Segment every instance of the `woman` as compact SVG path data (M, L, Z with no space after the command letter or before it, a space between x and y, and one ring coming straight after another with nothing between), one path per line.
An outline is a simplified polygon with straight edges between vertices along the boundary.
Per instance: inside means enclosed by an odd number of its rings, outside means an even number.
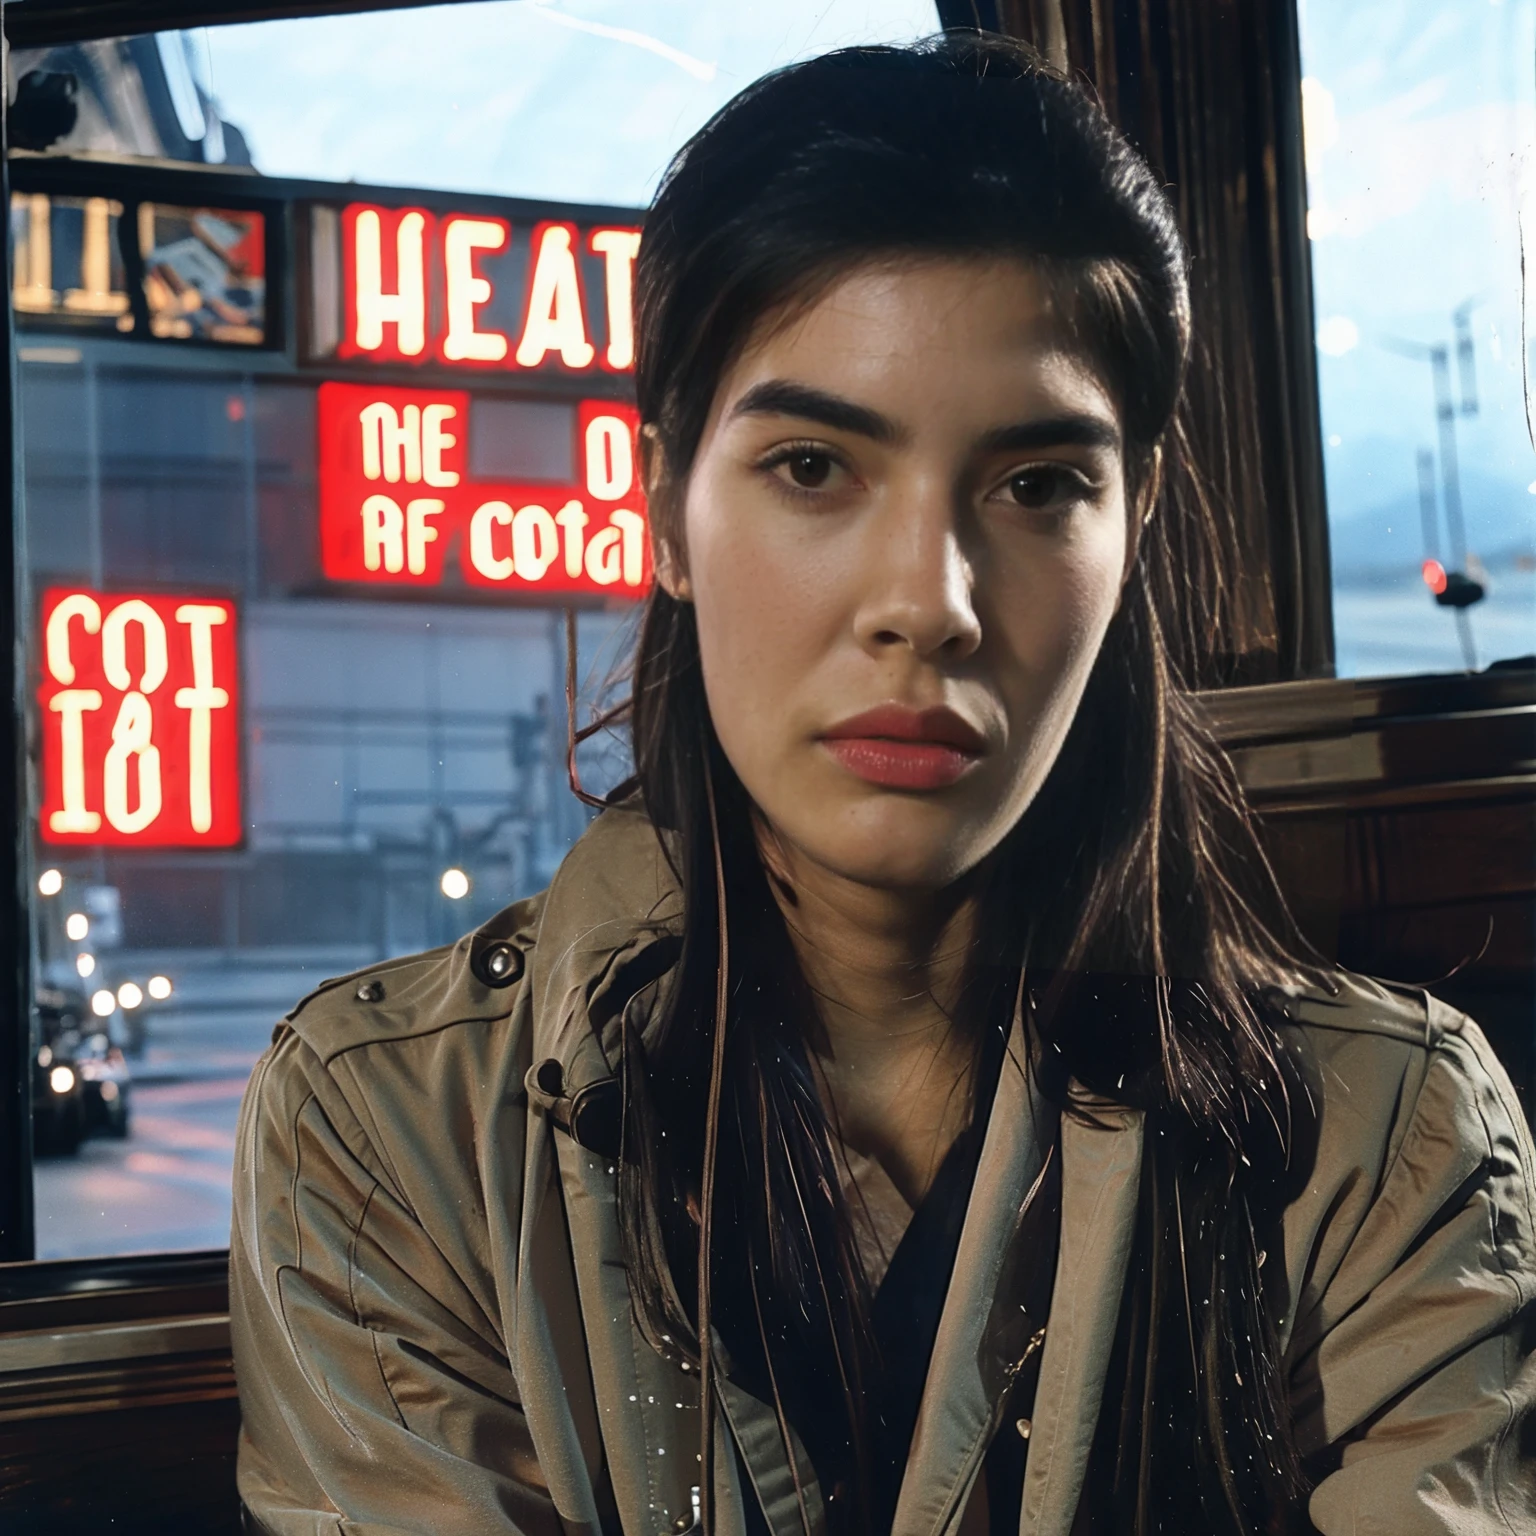
M1184 461L1177 412L1190 339L1183 253L1161 190L1084 94L1008 42L973 38L833 54L751 86L678 155L650 213L637 274L639 395L658 576L637 647L632 716L637 781L573 849L551 887L453 947L333 982L290 1015L251 1084L240 1133L231 1296L242 1405L241 1494L260 1529L289 1532L1183 1532L1536 1531L1533 1441L1536 1159L1509 1086L1474 1025L1426 997L1331 973L1306 956L1287 923L1223 757L1196 726L1177 679L1219 632L1200 590L1220 542Z

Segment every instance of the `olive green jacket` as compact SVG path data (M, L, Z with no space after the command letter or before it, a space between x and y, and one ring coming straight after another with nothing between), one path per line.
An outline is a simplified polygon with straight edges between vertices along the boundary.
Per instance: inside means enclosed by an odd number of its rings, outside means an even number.
M245 1096L236 1158L230 1304L243 1419L238 1482L247 1508L272 1536L526 1532L533 1536L661 1536L690 1526L699 1442L696 1376L646 1343L635 1324L620 1250L613 1165L569 1133L604 1095L625 1013L643 1030L675 954L681 903L650 826L632 811L607 811L570 854L548 893L518 904L459 944L326 984L282 1023ZM1431 998L1345 977L1337 997L1294 1001L1322 1075L1320 1143L1311 1184L1287 1210L1275 1289L1298 1440L1333 1466L1311 1495L1310 1518L1328 1536L1536 1533L1536 1157L1510 1085L1475 1025ZM1006 1284L1020 1203L1041 1163L1026 1077L1005 1071L992 1110L895 1519L895 1536L955 1536L1021 1345ZM1082 1489L1130 1247L1143 1141L1140 1115L1114 1109L1093 1125L1062 1121L1062 1243L1030 1440L1020 1536L1069 1536ZM743 1499L759 1498L773 1536L799 1536L797 1499L773 1410L726 1381L717 1429L720 1536L744 1536ZM813 1526L823 1523L814 1481L807 1488Z

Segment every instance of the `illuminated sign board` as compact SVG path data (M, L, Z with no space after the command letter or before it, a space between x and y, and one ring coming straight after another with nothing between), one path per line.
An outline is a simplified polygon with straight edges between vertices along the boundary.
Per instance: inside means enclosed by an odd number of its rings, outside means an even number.
M314 355L350 361L439 366L505 373L624 374L632 372L634 355L632 285L641 232L636 227L552 219L518 221L488 213L435 212L427 208L354 203L341 208L311 208L312 285L317 295L337 290L335 266L340 263L340 315L317 309Z
M631 392L634 358L633 280L642 237L637 211L269 179L237 186L203 173L36 158L14 168L11 219L17 252L13 304L22 328L243 348L253 375L317 378L315 417L319 469L314 542L284 551L294 584L313 591L318 579L384 597L423 588L448 601L494 592L525 600L638 599L650 587L651 559ZM34 348L30 362L82 362L77 348ZM187 841L213 839L188 825Z
M99 195L78 196L36 191L11 195L11 226L14 250L12 304L20 316L71 330L257 347L267 345L267 222L262 212L147 200L124 201ZM124 258L126 227L136 234L139 278L135 295Z
M13 305L24 327L281 351L303 366L416 368L517 378L591 378L612 386L632 374L634 363L633 279L642 236L638 211L389 189L357 189L264 177L240 181L159 166L101 165L51 156L19 161L12 169Z
M451 581L526 595L640 597L649 585L651 570L644 501L638 475L637 415L632 406L610 400L523 402L472 397L465 391L397 388L327 382L318 391L320 511L323 574L336 581L439 587ZM529 452L548 472L536 480L496 477L497 453L519 426L518 411L533 425ZM495 438L481 449L474 440L477 430ZM476 461L493 472L475 474Z
M76 588L53 588L43 594L41 617L42 683L39 692L43 774L40 834L44 843L161 847L230 847L241 841L236 610L226 599L194 595L100 593Z

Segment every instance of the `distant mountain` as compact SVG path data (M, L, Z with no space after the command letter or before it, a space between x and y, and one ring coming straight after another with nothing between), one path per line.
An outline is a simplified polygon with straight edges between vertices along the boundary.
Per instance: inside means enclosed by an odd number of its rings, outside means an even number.
M1401 495L1354 512L1330 486L1330 547L1334 576L1354 581L1369 581L1417 568L1426 556L1418 494ZM1472 472L1461 475L1462 498L1468 550L1492 570L1536 556L1536 495L1529 494L1525 485ZM1438 512L1439 557L1449 564L1443 505Z

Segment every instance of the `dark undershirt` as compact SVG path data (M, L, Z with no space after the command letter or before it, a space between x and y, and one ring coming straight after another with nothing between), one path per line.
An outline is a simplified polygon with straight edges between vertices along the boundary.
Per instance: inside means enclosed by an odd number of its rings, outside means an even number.
M950 1282L985 1131L984 1115L956 1138L896 1248L872 1307L872 1324L881 1367L872 1400L881 1407L871 1416L874 1514L873 1531L890 1530L944 1302Z

